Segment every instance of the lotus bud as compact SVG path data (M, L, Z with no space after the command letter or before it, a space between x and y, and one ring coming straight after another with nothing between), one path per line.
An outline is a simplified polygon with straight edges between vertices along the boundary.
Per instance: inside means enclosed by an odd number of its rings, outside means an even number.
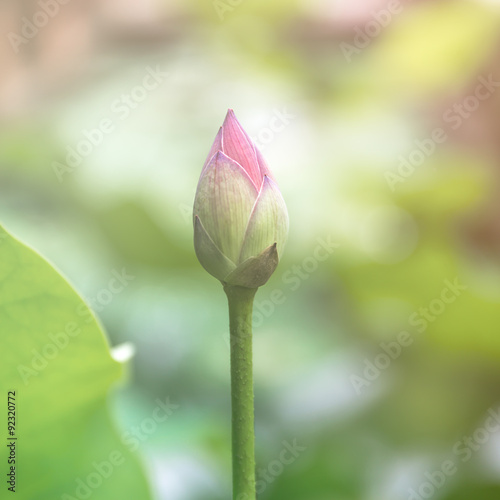
M257 288L266 283L275 270L282 255L288 232L288 213L281 193L262 155L235 117L234 112L230 109L217 135L202 170L194 202L194 242L196 254L204 269L226 285Z

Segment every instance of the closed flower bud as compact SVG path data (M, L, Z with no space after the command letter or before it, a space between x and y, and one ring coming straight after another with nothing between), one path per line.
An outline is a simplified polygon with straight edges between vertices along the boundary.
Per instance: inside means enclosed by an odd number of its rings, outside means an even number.
M196 254L203 267L211 274L225 284L250 288L256 288L266 283L276 268L283 251L288 232L288 213L281 193L260 152L238 122L232 110L229 110L223 124L216 137L201 173L194 204L194 241Z

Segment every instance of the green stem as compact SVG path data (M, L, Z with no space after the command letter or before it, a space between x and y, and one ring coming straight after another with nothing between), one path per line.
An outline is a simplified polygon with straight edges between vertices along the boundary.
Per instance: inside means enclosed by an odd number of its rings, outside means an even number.
M233 488L233 500L256 500L255 479L255 444L254 421L254 399L252 365L252 314L254 297L257 290L241 287L225 285L224 289L228 298L230 322L231 370L232 438Z

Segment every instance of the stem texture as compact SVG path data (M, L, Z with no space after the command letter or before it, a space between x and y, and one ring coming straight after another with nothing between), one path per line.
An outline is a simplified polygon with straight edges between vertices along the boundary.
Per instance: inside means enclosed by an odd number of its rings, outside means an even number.
M254 421L254 400L252 362L252 314L254 297L257 289L252 289L226 285L224 289L228 298L230 323L231 373L232 440L233 490L233 500L256 500L255 479L255 444Z

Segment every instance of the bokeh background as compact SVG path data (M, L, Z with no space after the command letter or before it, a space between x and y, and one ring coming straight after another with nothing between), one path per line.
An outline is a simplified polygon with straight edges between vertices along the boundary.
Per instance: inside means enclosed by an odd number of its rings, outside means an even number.
M129 364L129 381L109 395L117 427L123 431L141 424L161 397L180 406L166 422L142 440L137 452L157 500L210 500L230 497L230 414L227 309L222 288L198 264L192 246L191 206L201 166L228 107L233 108L244 127L258 143L278 179L289 208L291 228L287 250L274 277L257 295L255 318L255 373L257 449L262 500L398 500L432 498L447 500L500 499L500 432L480 432L489 412L500 408L500 223L499 219L500 99L500 3L495 1L296 0L292 1L69 0L36 31L26 27L42 9L43 1L4 0L0 7L0 220L5 227L51 260L87 299L104 325L113 347L130 341L137 352ZM110 300L100 300L113 273L124 269L134 279ZM301 447L291 464L280 462L285 443ZM443 480L436 472L450 458L458 469ZM489 81L489 91L481 103L473 98L480 81ZM446 139L437 144L428 142L435 129L443 129ZM402 158L411 158L419 165L401 168ZM332 250L317 259L319 246ZM406 345L394 345L405 331Z

